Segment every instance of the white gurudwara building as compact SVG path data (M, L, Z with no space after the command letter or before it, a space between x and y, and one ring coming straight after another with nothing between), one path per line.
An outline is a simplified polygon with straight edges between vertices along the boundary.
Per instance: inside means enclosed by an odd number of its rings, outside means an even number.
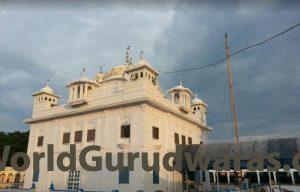
M90 156L103 156L107 151L116 154L120 152L140 152L148 152L150 161L155 151L160 153L160 164L164 155L169 152L175 152L176 144L198 144L207 142L207 135L212 129L206 125L206 104L201 100L189 89L184 87L181 83L167 92L167 96L163 93L159 85L158 79L159 73L141 55L140 60L134 64L127 50L124 64L114 67L105 73L101 71L97 73L93 79L89 79L82 74L81 78L66 85L69 91L68 102L59 105L59 96L47 85L39 91L33 94L34 100L32 117L23 121L30 125L30 135L27 153L31 159L34 152L45 152L47 157L47 144L54 144L54 160L60 153L69 151L69 144L76 144L77 156L76 171L66 172L60 171L54 162L54 171L47 171L47 161L41 158L39 172L33 172L32 163L26 172L24 187L29 189L35 182L37 191L48 191L49 187L53 182L56 189L73 190L80 188L90 191L107 191L118 190L122 192L132 192L140 190L149 192L160 191L183 191L182 184L182 175L178 172L167 172L161 164L160 172L147 172L142 169L141 159L135 159L135 171L108 171L103 161L103 170L94 172L84 170L79 164L79 153L85 146L96 145L101 146L101 152L91 152ZM91 158L86 158L88 162L92 163Z
M11 167L4 167L6 168L2 171L0 171L0 189L15 188L21 188L23 187L24 177L24 172L22 171L17 171L15 170Z

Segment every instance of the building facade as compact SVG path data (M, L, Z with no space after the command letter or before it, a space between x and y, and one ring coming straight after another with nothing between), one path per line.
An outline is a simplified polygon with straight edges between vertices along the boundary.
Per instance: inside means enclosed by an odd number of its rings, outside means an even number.
M0 171L0 189L13 188L21 188L23 187L24 177L25 172L16 171L10 167L4 167L6 168L2 171Z
M279 185L282 191L300 191L300 171L294 165L294 159L300 151L300 138L270 138L270 139L246 141L242 141L238 143L232 143L228 142L222 143L212 143L201 145L184 146L183 151L189 153L193 156L197 153L199 149L210 159L210 165L206 171L198 169L195 171L189 171L186 160L182 163L184 164L182 172L187 175L184 179L185 188L190 190L209 191L223 191L230 188L233 192L244 188L244 192L256 187L256 191L279 191ZM218 171L213 169L213 163L222 158L224 153L231 156L231 163L227 170ZM272 153L276 153L281 154L276 159L280 165L278 170L271 171L267 169L270 164L266 162L269 161L266 157ZM260 170L249 170L247 164L249 161L254 159L256 157L266 158L263 162ZM244 154L239 157L239 172L234 166L235 162L234 156L238 154ZM245 183L246 179L247 181L247 186Z
M163 155L169 152L174 152L177 144L191 144L206 143L207 135L212 129L206 125L206 104L196 96L193 100L194 94L190 89L184 87L181 83L164 94L159 86L158 73L141 55L139 61L133 64L127 50L124 64L114 67L105 73L101 71L97 73L93 79L89 79L82 74L81 78L68 84L69 95L67 103L58 105L59 96L48 85L33 95L34 101L32 118L24 120L30 127L30 136L27 154L32 158L33 152L46 152L48 144L54 144L54 160L61 153L69 150L69 144L76 144L77 156L76 171L62 172L54 165L54 171L47 171L47 164L45 160L40 160L40 168L38 172L34 172L31 166L27 171L24 185L27 189L35 182L38 191L47 191L52 182L56 189L76 189L81 188L91 191L104 191L119 190L123 192L130 192L140 190L147 191L182 191L182 175L177 172L169 172L163 169L162 162ZM109 172L103 165L103 170L94 172L84 170L79 166L78 159L79 152L85 147L90 145L101 145L101 152L92 152L88 154L87 161L93 165L91 156L103 156L107 152L113 152L113 163L117 161L116 153L121 152L137 152L142 153L146 151L149 155L149 166L153 160L153 152L160 152L160 172L147 172L142 169L140 158L135 161L135 171L126 170L126 160L124 170Z

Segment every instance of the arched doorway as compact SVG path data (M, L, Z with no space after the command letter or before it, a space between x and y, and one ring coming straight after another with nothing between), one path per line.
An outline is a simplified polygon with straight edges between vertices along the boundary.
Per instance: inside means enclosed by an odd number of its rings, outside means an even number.
M15 178L14 182L16 183L20 183L20 174L18 172L15 176Z
M13 183L13 174L9 174L7 177L7 181L6 179L7 183Z
M4 183L5 181L5 179L6 175L4 173L0 175L0 183Z
M179 101L180 97L179 93L175 93L174 96L174 103L179 104Z

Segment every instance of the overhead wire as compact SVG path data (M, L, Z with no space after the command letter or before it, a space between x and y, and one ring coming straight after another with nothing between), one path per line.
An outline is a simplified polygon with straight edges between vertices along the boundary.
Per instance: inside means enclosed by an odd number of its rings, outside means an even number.
M284 34L300 26L300 23L298 23L294 25L281 32L270 37L258 43L253 44L239 50L234 52L228 56L230 57L234 56L238 54L254 47L259 46L266 43L271 40ZM158 71L163 73L168 74L184 72L190 71L197 70L201 69L215 66L222 63L222 62L226 60L226 57L223 58L213 63L205 65L194 67L183 69L171 71L166 71L158 69Z
M232 53L228 56L231 57L237 55L247 50L264 44L296 28L300 26L300 23L298 23L288 28L287 29L276 34L257 43L253 44L250 44L250 45ZM179 73L197 70L201 69L206 68L212 67L220 64L225 61L226 61L226 57L225 57L216 61L216 62L205 65L193 67L177 70L170 71L166 71L158 69L158 71L166 74L170 74ZM230 131L230 129L227 129L225 125L225 130L223 130L224 127L221 126L220 135L220 139L222 142L223 138L227 141L226 137L227 133L225 133ZM225 107L226 109L225 102L226 89L225 87L224 94L224 99L223 112L225 112ZM238 107L238 111L239 115L241 114L240 111L239 106ZM238 100L237 102L239 103L238 105L240 104ZM228 135L230 135L229 132Z

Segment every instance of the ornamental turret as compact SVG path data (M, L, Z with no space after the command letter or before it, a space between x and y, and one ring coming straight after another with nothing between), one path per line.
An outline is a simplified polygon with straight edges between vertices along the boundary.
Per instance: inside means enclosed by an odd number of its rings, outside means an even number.
M193 111L194 114L202 120L202 122L206 124L207 105L202 100L198 98L198 95L196 91L195 93L195 97L192 101L191 103L191 107Z
M190 102L193 95L192 91L190 89L186 88L182 85L182 82L180 78L179 83L179 85L175 87L168 90L168 92L167 92L170 97L172 102L178 105L181 110L186 113L190 111L191 107L191 103Z
M133 65L126 70L125 73L129 74L130 80L130 81L145 80L152 82L153 85L158 85L158 72L145 60L143 56L143 52L141 52L140 55L140 60L134 65Z
M66 85L67 88L69 88L69 97L68 104L72 106L75 106L85 104L91 99L94 98L95 88L98 87L98 83L85 77L84 74L85 70L84 68L81 75L83 76L78 80L74 81Z
M34 97L33 113L33 117L37 112L42 111L48 109L52 107L57 106L58 103L58 99L61 97L54 93L53 89L49 87L49 80L47 80L45 87L44 87L39 91L31 95Z

